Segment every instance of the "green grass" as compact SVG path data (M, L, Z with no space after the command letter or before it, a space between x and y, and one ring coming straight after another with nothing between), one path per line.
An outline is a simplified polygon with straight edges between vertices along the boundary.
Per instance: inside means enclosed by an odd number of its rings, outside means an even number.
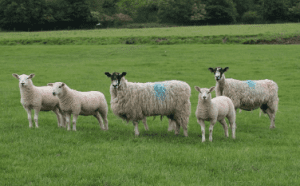
M288 24L272 24L250 25L231 25L209 26L168 27L160 28L134 29L108 29L86 30L54 31L28 32L0 32L0 45L33 44L78 44L99 45L132 43L137 44L171 44L194 43L212 44L221 43L223 38L227 37L227 43L241 43L253 40L263 39L270 40L277 38L287 38L300 35L299 23L290 23Z
M299 173L300 169L299 148L299 98L300 46L294 45L286 46L259 45L253 46L223 45L198 45L192 44L167 46L147 45L68 46L0 46L0 76L2 80L0 87L0 185L296 185L300 182ZM184 137L182 129L179 136L175 136L173 132L167 132L168 122L165 117L162 122L148 118L149 131L145 131L143 125L139 124L140 136L135 138L132 123L127 124L115 116L109 108L109 131L102 131L94 117L79 116L77 124L77 132L67 131L63 128L58 128L55 114L50 112L41 112L39 116L39 128L29 128L26 112L21 105L18 83L11 73L25 74L36 73L33 81L36 86L43 86L50 82L63 81L71 88L81 91L100 91L104 93L108 102L110 102L109 86L111 81L103 74L107 71L127 72L126 78L133 82L150 82L175 79L187 82L192 88L191 102L192 108L188 129L189 137ZM193 86L210 87L215 85L215 80L207 68L217 66L230 67L225 77L243 80L268 79L274 80L279 85L279 110L276 117L276 129L269 130L270 120L266 117L258 117L259 111L237 113L237 123L236 140L225 138L222 126L217 123L214 128L213 142L201 143L200 127L196 121L195 112L197 104L197 93ZM208 123L206 122L206 138L208 139Z

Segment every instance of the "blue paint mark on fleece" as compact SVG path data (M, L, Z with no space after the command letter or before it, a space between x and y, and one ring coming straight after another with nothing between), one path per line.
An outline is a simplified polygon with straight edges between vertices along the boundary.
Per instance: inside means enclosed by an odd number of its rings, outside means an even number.
M256 83L254 81L249 80L245 81L244 82L248 84L248 85L251 89L255 89Z
M155 83L154 86L155 96L160 100L164 101L166 96L166 88L165 88L163 83Z

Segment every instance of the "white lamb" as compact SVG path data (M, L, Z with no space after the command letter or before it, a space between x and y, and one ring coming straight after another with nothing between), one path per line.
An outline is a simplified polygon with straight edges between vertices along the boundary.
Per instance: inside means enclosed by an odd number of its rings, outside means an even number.
M105 72L106 75L111 78L111 84L110 88L111 98L111 107L114 114L127 121L132 121L135 128L135 136L139 135L138 126L138 122L149 116L158 116L156 115L166 116L170 119L169 126L176 121L175 135L179 134L180 126L182 126L184 131L184 135L188 137L187 128L190 112L190 100L191 90L188 84L184 82L176 80L152 83L136 83L128 82L125 78L126 72L121 73L115 72L112 74Z
M52 88L48 86L38 87L34 86L32 81L31 79L36 75L32 74L28 75L24 74L20 75L16 74L12 74L13 76L19 80L19 85L21 97L21 103L26 111L27 111L28 116L29 126L31 129L32 125L31 111L33 108L35 112L34 115L35 126L38 128L38 115L40 111L50 111L52 110L57 116L58 123L58 127L64 126L64 122L62 116L62 115L59 109L59 102L58 98L52 96Z
M92 115L96 117L102 130L108 130L108 119L107 121L108 106L104 94L100 92L96 91L85 92L81 92L71 89L64 83L60 82L55 83L48 83L48 86L52 86L53 97L58 97L59 101L60 107L66 119L66 122L68 126L67 130L70 130L70 122L71 114L73 114L73 130L76 131L76 122L79 114L85 116ZM103 118L105 125L104 127L101 117Z
M216 122L219 121L222 125L224 129L225 133L225 136L228 137L228 128L225 120L225 116L228 119L232 130L232 138L235 139L235 133L236 125L235 121L236 119L236 115L233 103L232 103L231 99L225 96L221 96L211 99L211 95L210 93L216 88L214 87L209 88L211 89L204 88L200 88L197 86L195 86L195 89L199 92L197 109L195 115L196 113L197 120L200 126L201 126L202 136L202 142L206 141L205 140L205 125L204 121L210 121L209 134L209 140L212 141L212 136L213 128Z
M225 79L224 73L230 68L226 67L223 69L218 67L216 68L209 68L209 70L215 74L216 84L216 96L226 96L230 98L234 104L235 110L239 108L243 110L250 111L259 108L265 113L267 113L271 121L270 128L275 128L275 116L278 109L278 104L279 100L278 95L278 86L274 81L266 79L265 80L243 81L238 80L229 78Z

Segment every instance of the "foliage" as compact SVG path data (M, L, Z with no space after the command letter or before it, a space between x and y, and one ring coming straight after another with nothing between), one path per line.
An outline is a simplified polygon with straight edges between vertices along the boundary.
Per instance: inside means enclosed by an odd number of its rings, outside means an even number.
M192 10L194 2L193 0L164 0L166 1L161 1L158 6L159 8L158 13L158 17L160 22L173 23L181 24L185 24L189 23L190 20L192 15Z
M207 18L207 22L211 24L224 24L235 23L236 21L237 12L233 2L232 0L207 0L206 4Z
M192 11L191 20L194 21L204 20L205 18L206 12L205 8L205 4L201 4L201 1L197 0L195 0L193 5L192 6Z
M273 22L277 20L286 20L287 18L288 10L288 6L287 1L281 0L261 0L259 1L260 7L258 11L259 11L258 13L262 16L264 20Z
M290 20L294 21L298 21L299 23L300 15L300 1L299 3L292 7L288 9L288 13Z
M250 24L254 24L257 23L261 21L261 18L256 11L247 11L249 12L245 12L242 17L241 21L244 23Z

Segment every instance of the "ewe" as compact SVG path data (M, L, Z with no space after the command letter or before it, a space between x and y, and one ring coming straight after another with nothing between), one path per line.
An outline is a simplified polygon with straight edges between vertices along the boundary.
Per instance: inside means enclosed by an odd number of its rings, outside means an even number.
M264 114L267 113L271 121L270 128L275 128L275 115L278 109L278 100L279 102L278 93L278 86L274 81L266 79L265 80L243 81L238 80L229 78L225 79L224 73L230 68L226 67L223 69L218 67L216 68L209 68L209 70L215 74L216 84L216 96L226 96L230 98L234 104L235 110L239 108L243 110L249 111L254 110L260 107Z
M183 127L184 135L188 137L187 126L189 120L190 110L190 100L191 90L188 84L184 82L175 80L151 83L138 83L128 82L125 78L126 72L121 73L115 72L112 74L105 72L106 76L111 78L111 84L110 88L111 98L111 107L114 114L127 121L132 121L135 128L135 136L139 135L138 126L138 122L149 116L158 116L156 115L166 116L171 120L170 125L175 122L176 124L175 135L179 134L180 126ZM144 124L146 129L145 122Z
M59 109L59 102L58 98L52 96L52 88L48 86L38 87L34 86L32 81L31 79L35 76L34 74L26 75L24 74L20 75L16 74L12 74L15 78L19 79L19 85L21 97L21 103L26 111L27 111L29 123L29 127L31 128L32 126L31 109L34 109L35 112L34 115L35 126L38 127L38 115L40 111L50 111L52 110L57 116L58 123L58 127L64 126L64 121L62 117L62 115Z

